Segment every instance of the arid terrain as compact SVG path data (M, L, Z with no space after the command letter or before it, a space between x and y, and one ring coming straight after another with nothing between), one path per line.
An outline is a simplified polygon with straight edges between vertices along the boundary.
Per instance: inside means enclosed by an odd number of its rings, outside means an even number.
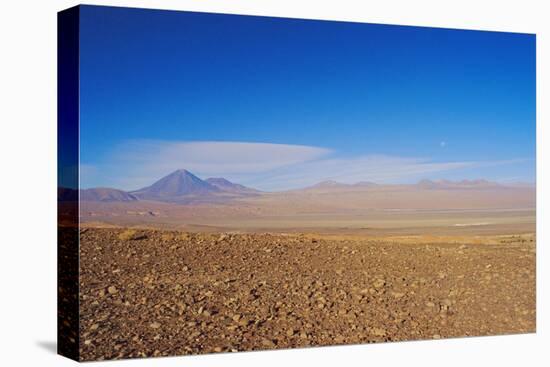
M99 227L135 226L201 232L216 232L239 231L254 233L260 232L327 233L350 233L366 235L411 234L515 234L535 231L536 190L534 186L504 185L484 180L440 181L423 180L415 184L378 184L367 182L344 184L332 181L321 182L310 187L280 192L264 192L219 178L202 179L185 170L178 170L140 190L128 192L115 189L101 188L81 190L79 217L84 226ZM60 197L68 199L60 204L61 214L64 206L75 208L71 201L79 197L77 192L64 192Z
M469 336L534 332L536 327L535 294L535 235L524 230L519 234L450 233L438 235L401 235L349 233L317 234L269 233L196 233L166 230L91 227L82 229L80 235L80 339L81 359L87 360L253 350Z
M202 179L185 170L178 170L147 187L134 191L100 188L63 192L59 217L75 211L74 199L80 197L80 358L87 360L251 350L533 332L536 326L535 289L535 186L507 186L483 180L427 181L404 185L380 185L368 182L349 184L328 181L301 189L279 192L263 192L219 178Z

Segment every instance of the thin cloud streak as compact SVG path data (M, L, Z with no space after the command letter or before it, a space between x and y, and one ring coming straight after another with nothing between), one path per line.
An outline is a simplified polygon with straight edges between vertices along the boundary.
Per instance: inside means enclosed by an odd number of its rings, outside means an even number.
M464 169L479 168L517 163L523 160L436 162L427 158L401 157L382 155L366 155L351 157L338 157L336 152L321 147L298 145L242 142L175 142L148 140L135 140L126 142L114 148L106 161L95 164L84 164L81 173L82 187L108 186L126 190L132 190L146 186L177 169L187 169L202 178L222 176L232 181L267 191L287 190L305 187L326 180L333 180L345 183L353 183L361 181L370 181L380 183L394 183L428 177L440 173Z
M241 142L177 142L146 140L136 140L123 143L115 147L108 156L107 160L96 165L85 164L86 169L81 176L84 187L98 186L100 181L102 186L110 186L130 190L145 186L175 170L184 168L202 177L219 176L232 177L236 175L253 175L268 172L282 167L295 165L323 157L331 153L329 149L309 146L281 144Z

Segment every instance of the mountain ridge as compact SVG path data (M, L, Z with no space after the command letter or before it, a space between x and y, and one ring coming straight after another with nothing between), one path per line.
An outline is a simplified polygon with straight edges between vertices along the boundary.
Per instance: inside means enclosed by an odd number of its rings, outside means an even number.
M210 178L207 178L205 181L223 191L231 192L236 193L259 193L260 191L243 185L234 183L224 178L218 177L214 177Z
M93 188L80 190L80 201L89 201L112 202L127 202L136 201L139 199L132 194L121 190L116 189L112 188L101 187L97 188Z
M232 182L222 177L213 177L202 179L185 169L179 169L156 181L152 184L137 190L126 191L110 188L93 188L80 190L80 200L87 201L101 201L106 202L119 201L124 202L142 200L181 203L208 201L216 201L260 195L262 191ZM289 192L310 191L316 191L329 192L349 189L360 190L383 189L387 186L408 186L412 189L427 190L465 190L513 188L515 186L508 186L483 179L467 179L458 181L423 179L414 184L380 184L368 181L361 181L354 183L343 183L332 180L322 181L314 185L292 190ZM60 196L63 200L74 199L75 194L63 191Z

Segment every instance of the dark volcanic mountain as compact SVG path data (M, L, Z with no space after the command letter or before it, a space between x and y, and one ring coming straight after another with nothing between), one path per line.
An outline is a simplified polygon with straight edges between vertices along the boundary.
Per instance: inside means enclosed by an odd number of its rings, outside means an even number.
M109 188L94 188L90 189L86 189L80 190L80 201L89 201L112 202L124 202L137 201L138 199L137 197L131 194L121 190Z
M206 196L212 194L219 193L221 190L217 187L199 178L188 171L183 169L178 170L159 180L150 186L131 192L135 196L140 199L146 200L177 201L186 197Z
M240 194L250 194L259 193L259 191L255 189L250 188L243 185L233 183L228 180L224 178L209 178L204 181L210 184L225 192Z

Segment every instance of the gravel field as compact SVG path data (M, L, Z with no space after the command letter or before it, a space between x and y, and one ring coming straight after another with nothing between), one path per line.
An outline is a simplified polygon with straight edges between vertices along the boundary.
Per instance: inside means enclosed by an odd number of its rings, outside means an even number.
M535 235L493 236L484 244L462 238L458 241L404 243L390 238L384 239L323 237L312 234L255 234L199 233L138 229L87 228L80 231L80 350L82 360L111 359L302 347L534 332L536 325L535 300Z

